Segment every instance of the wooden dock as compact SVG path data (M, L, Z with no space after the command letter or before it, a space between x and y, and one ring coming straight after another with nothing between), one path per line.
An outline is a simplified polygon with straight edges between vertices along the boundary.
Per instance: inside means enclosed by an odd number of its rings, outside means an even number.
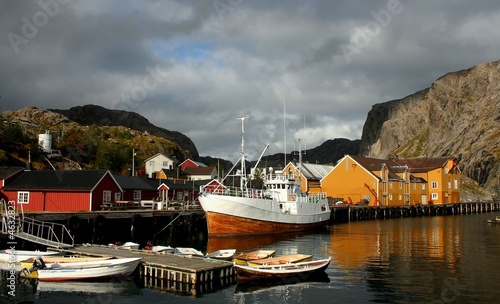
M98 256L112 256L117 258L130 257L142 257L142 261L139 267L139 275L144 287L148 288L159 289L164 291L179 292L195 295L220 287L234 283L236 277L232 262L208 258L189 256L182 256L166 253L157 253L140 250L131 250L115 248L101 245L92 245L88 246L80 246L69 249L56 249L68 254Z

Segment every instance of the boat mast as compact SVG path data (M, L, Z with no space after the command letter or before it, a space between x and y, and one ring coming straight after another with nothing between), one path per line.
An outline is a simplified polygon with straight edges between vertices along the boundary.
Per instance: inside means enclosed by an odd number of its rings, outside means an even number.
M241 120L241 148L240 155L241 169L240 184L240 188L243 189L246 184L246 173L245 164L244 145L244 120L250 117L247 117L249 116L243 115L237 118Z

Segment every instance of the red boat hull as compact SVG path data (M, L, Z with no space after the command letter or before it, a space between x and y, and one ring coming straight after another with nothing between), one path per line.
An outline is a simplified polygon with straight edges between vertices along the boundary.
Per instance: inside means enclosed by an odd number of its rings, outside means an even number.
M221 236L244 235L266 234L279 233L293 232L309 230L328 225L328 220L306 224L293 224L272 222L239 217L223 214L211 212L206 212L206 217L208 229L208 236Z

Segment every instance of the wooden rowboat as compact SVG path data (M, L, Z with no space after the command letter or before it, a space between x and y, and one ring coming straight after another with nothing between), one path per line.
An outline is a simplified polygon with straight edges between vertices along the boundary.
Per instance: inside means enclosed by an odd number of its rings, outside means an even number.
M327 259L289 264L256 266L234 265L239 281L264 280L270 280L287 279L295 277L305 278L306 277L311 277L323 273L330 263L331 259L330 257Z
M261 259L257 260L251 260L247 261L248 266L274 265L277 265L291 263L295 263L309 261L312 259L312 255L300 254L293 254L289 255L286 255L270 258Z
M130 275L138 266L142 258L122 258L118 259L112 259L100 261L81 262L54 264L50 267L38 269L36 268L32 270L23 269L20 273L21 276L31 278L36 278L40 281L66 281L87 280L107 278L117 277Z
M46 257L32 258L27 259L20 262L22 268L32 269L34 261L41 258L46 267L50 267L54 264L81 262L98 261L106 260L112 258L111 256L103 257L96 257L82 256L76 257L70 256L72 257L58 256L44 256Z
M224 249L222 250L218 250L211 253L206 254L205 257L210 258L226 260L230 260L233 258L236 251L236 249Z
M247 265L248 261L255 260L263 259L271 257L273 257L275 253L275 250L258 250L256 251L249 252L247 253L243 253L238 255L233 258L233 262L237 264L238 265Z
M200 251L193 248L180 247L176 247L174 250L174 254L178 255L187 256L199 256L201 257L205 255Z

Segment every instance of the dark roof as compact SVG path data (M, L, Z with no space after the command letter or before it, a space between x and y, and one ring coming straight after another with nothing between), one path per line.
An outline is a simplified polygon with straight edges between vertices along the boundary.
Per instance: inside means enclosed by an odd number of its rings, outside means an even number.
M213 167L189 167L183 170L186 175L210 175L213 173L214 169Z
M396 161L401 165L405 165L409 167L410 172L421 173L430 171L438 168L442 168L450 158L444 157L440 157L436 158L421 158L401 159Z
M3 188L6 189L61 189L84 190L92 190L105 175L110 171L104 170L78 170L56 171L50 171L26 171L17 177L10 183Z
M22 167L0 167L0 179L6 179L24 170L24 168Z
M156 190L158 185L155 187L149 182L147 178L144 177L132 176L114 175L114 177L117 182L123 190L127 189L138 190Z

